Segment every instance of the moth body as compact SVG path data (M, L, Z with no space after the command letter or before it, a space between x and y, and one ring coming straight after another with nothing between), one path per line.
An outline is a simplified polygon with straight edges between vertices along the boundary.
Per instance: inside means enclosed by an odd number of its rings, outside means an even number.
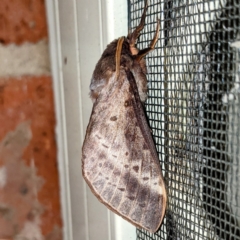
M143 58L147 53L153 50L158 38L159 26L158 22L156 33L148 49L139 50L135 47L135 43L144 25L147 6L147 1L145 1L145 7L141 21L135 31L126 37L122 37L109 44L103 53L94 70L90 86L90 95L93 101L93 108L82 149L82 168L83 176L92 191L98 199L110 209L139 228L143 228L151 232L157 231L161 224L164 216L166 205L166 192L157 152L145 114L142 103L146 100L147 96L146 64Z
M101 92L103 88L107 85L110 77L115 73L116 69L115 59L115 55L117 47L117 41L119 40L115 40L109 44L106 49L103 53L95 68L91 81L90 88L90 95L93 101L95 101ZM135 47L131 47L128 38L124 38L124 41L122 47L122 51L120 61L120 69L129 69L133 74L136 81L140 97L142 102L145 102L147 98L147 82L146 75L147 71L146 64L144 59L137 61L134 57L139 50Z

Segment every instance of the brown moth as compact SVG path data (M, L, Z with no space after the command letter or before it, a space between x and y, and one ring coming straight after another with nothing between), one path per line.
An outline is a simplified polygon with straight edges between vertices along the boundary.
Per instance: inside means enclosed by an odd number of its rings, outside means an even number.
M109 44L99 60L93 73L90 88L90 95L94 103L93 108L82 149L82 166L83 176L90 188L97 198L111 210L136 226L147 230L153 232L157 231L160 226L164 216L167 197L160 165L154 142L145 115L143 104L147 97L146 63L143 57L148 53L153 50L158 39L160 24L158 20L156 32L154 37L149 47L140 51L134 46L140 33L144 26L147 7L147 1L145 1L145 8L139 26L127 37L122 37Z

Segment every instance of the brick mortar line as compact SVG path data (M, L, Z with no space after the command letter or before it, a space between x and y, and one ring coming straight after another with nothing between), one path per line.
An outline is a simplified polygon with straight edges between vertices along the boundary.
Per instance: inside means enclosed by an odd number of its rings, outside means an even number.
M42 40L36 43L25 43L21 45L17 45L13 44L6 45L0 44L0 77L2 78L11 77L32 76L51 75L50 64L48 45L47 40Z

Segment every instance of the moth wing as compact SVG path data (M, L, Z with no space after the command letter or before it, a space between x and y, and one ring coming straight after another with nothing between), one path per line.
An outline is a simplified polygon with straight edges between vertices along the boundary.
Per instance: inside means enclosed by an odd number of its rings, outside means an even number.
M147 123L142 105L140 101L135 80L130 71L121 70L117 81L114 73L94 104L92 113L83 146L82 163L83 176L94 194L103 203L110 209L138 227L143 228L151 232L155 232L161 224L164 215L166 204L166 193L160 166L155 146Z

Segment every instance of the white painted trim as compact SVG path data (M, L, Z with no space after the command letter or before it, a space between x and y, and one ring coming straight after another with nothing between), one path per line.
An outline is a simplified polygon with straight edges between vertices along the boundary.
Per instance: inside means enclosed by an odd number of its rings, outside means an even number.
M54 94L57 120L56 131L58 150L58 161L60 177L62 211L64 235L64 240L93 240L97 239L104 240L109 240L136 239L136 229L126 221L112 213L95 198L83 180L81 172L81 148L92 107L92 104L88 95L91 76L96 64L107 44L114 39L123 35L127 35L127 0L90 0L86 1L78 0L47 0L46 2L49 30L49 40L53 79Z
M49 42L49 51L51 63L51 70L53 79L54 99L55 103L56 125L56 130L55 128L56 135L57 147L58 151L57 154L58 166L60 177L60 186L61 206L63 225L63 240L72 240L72 234L71 209L70 194L69 181L68 158L68 150L67 146L66 121L66 117L64 103L64 93L63 84L61 47L59 19L58 2L57 0L53 1L46 1L46 8L48 24Z

